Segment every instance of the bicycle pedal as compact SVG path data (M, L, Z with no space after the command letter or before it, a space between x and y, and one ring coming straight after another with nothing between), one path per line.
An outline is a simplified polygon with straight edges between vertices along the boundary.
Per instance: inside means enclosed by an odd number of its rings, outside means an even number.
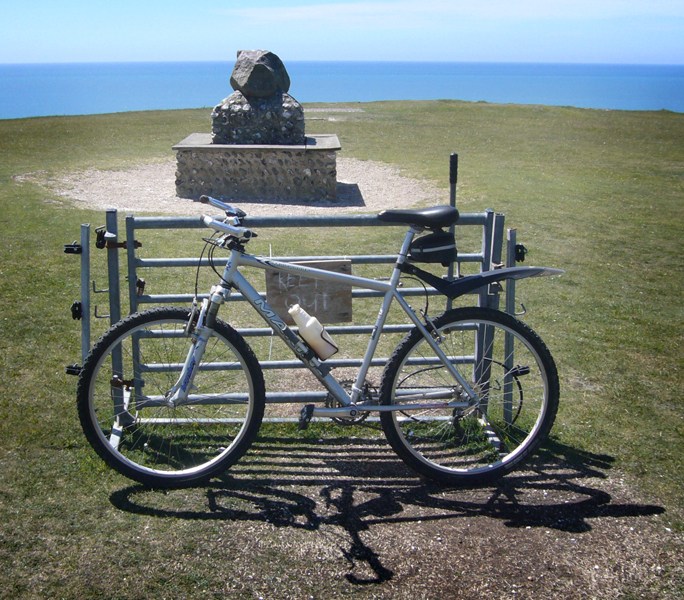
M300 415L299 419L298 430L302 431L307 429L311 420L313 416L314 408L314 404L306 404L300 411Z

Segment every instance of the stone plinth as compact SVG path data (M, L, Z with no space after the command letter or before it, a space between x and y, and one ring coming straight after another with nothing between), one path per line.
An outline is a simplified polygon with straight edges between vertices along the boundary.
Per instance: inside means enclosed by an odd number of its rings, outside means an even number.
M212 143L212 134L194 133L172 148L177 151L176 189L178 197L196 199L205 194L221 199L259 201L335 201L337 197L336 153L341 147L337 135L307 135L303 145L225 145Z

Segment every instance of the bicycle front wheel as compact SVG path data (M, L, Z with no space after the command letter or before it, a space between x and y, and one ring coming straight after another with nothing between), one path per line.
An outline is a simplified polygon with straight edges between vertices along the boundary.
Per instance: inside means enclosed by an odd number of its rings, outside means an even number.
M480 308L460 308L445 312L434 320L440 347L476 397L472 398L447 369L417 329L407 335L394 352L385 368L380 393L381 405L450 403L451 407L387 412L381 413L382 427L391 446L407 465L426 477L452 485L482 484L502 476L528 456L545 440L552 426L558 408L559 390L557 371L552 356L543 342L531 328L513 317L499 311Z
M184 333L191 312L183 308L159 308L131 315L111 328L95 345L85 362L78 384L78 411L83 430L90 444L107 464L133 480L156 487L184 487L198 484L218 474L236 462L246 451L255 437L263 417L265 401L264 380L257 359L243 338L225 322L217 321L194 380L194 386L187 400L181 403L170 403L166 397L178 379L191 347L191 338Z

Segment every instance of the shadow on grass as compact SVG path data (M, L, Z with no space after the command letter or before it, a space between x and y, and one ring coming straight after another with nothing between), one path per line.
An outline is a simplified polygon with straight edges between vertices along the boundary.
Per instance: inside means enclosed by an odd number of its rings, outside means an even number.
M195 497L189 499L188 490L164 491L137 485L112 493L111 502L119 510L156 517L190 520L217 520L270 523L274 527L317 531L324 526L340 527L348 537L349 548L342 550L351 567L346 577L353 585L376 584L393 579L394 573L383 565L382 557L362 539L361 533L379 527L407 523L450 521L479 517L500 520L509 528L545 528L571 533L590 532L592 519L650 516L665 512L661 506L619 502L601 486L613 464L613 457L580 452L552 441L522 470L487 486L472 488L449 488L417 478L382 444L375 440L352 440L345 438L319 440L272 437L260 437L259 441L241 462L209 485L194 489ZM354 573L360 564L368 577L357 577Z

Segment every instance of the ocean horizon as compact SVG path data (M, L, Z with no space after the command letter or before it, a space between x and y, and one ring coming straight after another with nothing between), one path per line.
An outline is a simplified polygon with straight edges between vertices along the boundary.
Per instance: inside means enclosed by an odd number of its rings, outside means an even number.
M365 102L388 100L430 100L445 99L480 102L562 106L615 110L666 110L684 113L684 65L624 65L529 63L403 62L319 62L287 61L286 65L291 81L290 94L302 103ZM32 117L113 113L119 112L213 107L233 91L229 84L234 62L133 62L115 63L0 64L0 120Z

